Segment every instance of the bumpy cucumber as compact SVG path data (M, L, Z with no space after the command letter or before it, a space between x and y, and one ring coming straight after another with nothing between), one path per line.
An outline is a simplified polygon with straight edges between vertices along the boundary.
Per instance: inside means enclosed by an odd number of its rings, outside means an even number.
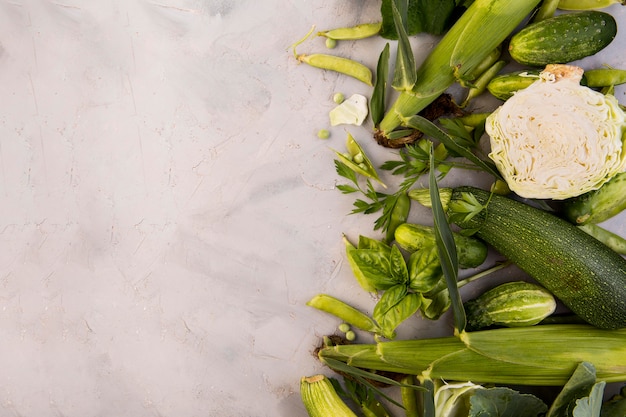
M579 225L600 223L626 210L626 173L619 173L597 190L591 191L575 198L565 201L563 205L563 213L566 219L575 224Z
M534 23L529 24L512 37L509 44L509 52L512 58L519 63L532 66L544 66L550 64L568 63L577 60L596 54L610 44L617 34L617 25L615 20L610 14L595 10L590 11L566 13Z
M495 97L504 101L511 97L514 93L527 87L539 79L540 70L525 70L504 74L502 74L495 77L488 83L487 90Z
M537 324L554 312L556 308L556 301L553 295L543 287L533 283L521 281L515 281L502 284L485 292L477 297L464 303L467 319L468 330L476 330L492 326L515 327L531 326Z
M430 226L408 223L404 223L396 228L395 233L395 242L402 248L409 252L414 252L423 248L436 245L436 241L434 228ZM461 268L474 268L480 266L486 259L488 252L487 245L478 239L471 237L462 235L458 233L454 233L454 238L457 249L458 259Z
M504 196L496 195L474 187L460 187L454 189L448 209L451 220L462 228L476 230L475 236L483 240L527 273L560 300L574 313L587 322L599 328L613 329L626 327L626 259L569 222L550 213ZM455 201L464 203L469 194L486 207L470 218L454 211Z

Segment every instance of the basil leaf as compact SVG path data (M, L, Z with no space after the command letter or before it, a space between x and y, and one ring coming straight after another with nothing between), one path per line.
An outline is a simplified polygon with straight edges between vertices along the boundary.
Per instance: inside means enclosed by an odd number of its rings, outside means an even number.
M390 275L397 283L402 284L407 284L409 279L408 269L404 258L401 252L397 246L393 246L390 252L389 258L390 260Z
M409 272L409 286L411 290L424 293L433 289L443 278L441 266L436 246L432 245L412 253L409 258L408 266Z
M390 258L388 254L378 250L370 249L356 249L350 251L348 254L351 264L353 263L367 283L378 290L385 290L399 283L390 275Z

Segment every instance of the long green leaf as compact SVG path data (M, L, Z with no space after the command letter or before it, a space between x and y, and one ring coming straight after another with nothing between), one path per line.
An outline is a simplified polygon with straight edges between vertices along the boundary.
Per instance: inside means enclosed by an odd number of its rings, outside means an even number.
M408 91L412 89L417 79L417 69L413 53L406 28L406 18L407 0L396 0L391 2L394 21L399 38L397 45L397 50L396 61L392 86L395 89L399 91Z
M463 304L457 284L459 267L456 246L451 228L444 210L441 203L435 172L436 167L433 149L431 145L431 151L429 181L429 187L431 196L436 242L442 269L446 281L451 302L451 307L453 312L456 331L463 332L466 325L466 317Z
M387 85L389 69L390 47L388 42L383 49L378 59L375 83L370 103L370 113L374 126L378 126L378 125L384 116L387 91Z
M466 147L460 145L455 141L453 137L448 134L433 123L427 119L419 115L415 115L405 120L406 126L421 131L426 135L440 142L450 151L468 159L472 163L486 172L492 175L497 179L503 179L496 166L492 163L481 159L471 152L471 150Z

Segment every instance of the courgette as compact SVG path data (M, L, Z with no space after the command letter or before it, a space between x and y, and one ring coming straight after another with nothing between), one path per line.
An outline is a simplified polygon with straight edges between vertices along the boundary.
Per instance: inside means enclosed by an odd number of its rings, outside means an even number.
M610 44L617 34L617 25L615 20L610 14L595 10L575 12L558 15L526 26L512 37L509 44L509 52L512 59L521 64L532 66L544 66L550 64L569 63L596 54Z
M454 187L448 210L449 220L462 228L474 231L476 236L484 241L527 273L562 302L575 314L590 324L603 329L614 329L626 327L626 259L569 222L553 214L527 204L474 187Z
M556 308L556 301L553 295L544 288L534 283L522 281L513 281L501 284L464 303L467 320L467 330L473 331L491 326L514 327L521 327L535 325L539 323L554 312Z

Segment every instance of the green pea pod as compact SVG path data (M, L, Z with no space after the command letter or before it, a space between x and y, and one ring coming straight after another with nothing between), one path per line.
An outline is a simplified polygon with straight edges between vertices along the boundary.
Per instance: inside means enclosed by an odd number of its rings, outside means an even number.
M495 63L487 70L483 73L473 82L473 86L469 90L465 100L461 103L460 107L463 108L467 106L471 100L479 96L487 90L487 86L491 80L495 77L506 64L506 61L500 60Z
M383 183L378 174L371 161L358 143L351 134L348 133L346 143L346 147L350 156L347 156L343 153L335 150L335 152L340 161L357 173L369 178L372 178L385 188L387 187L385 183Z
M356 61L346 58L333 55L323 54L313 54L309 55L296 53L296 47L305 41L314 32L314 26L305 37L292 45L294 57L300 62L303 62L311 66L340 73L354 78L370 86L373 86L372 80L373 76L372 71L366 66Z
M355 308L336 298L325 294L318 294L309 301L307 305L336 316L343 321L353 326L363 330L376 333L380 332L379 326L375 323L373 319Z
M360 24L350 27L337 28L325 31L318 32L317 35L336 40L355 40L364 39L373 36L378 35L382 26L382 22L376 22L374 23L368 23Z
M626 70L610 68L599 68L597 69L586 70L583 75L583 78L580 83L591 88L604 87L619 85L626 83Z
M390 220L387 227L385 240L390 243L394 238L396 228L407 221L411 206L411 200L406 192L401 192L403 193L398 194L396 198L392 199L393 203L393 207L391 211Z

